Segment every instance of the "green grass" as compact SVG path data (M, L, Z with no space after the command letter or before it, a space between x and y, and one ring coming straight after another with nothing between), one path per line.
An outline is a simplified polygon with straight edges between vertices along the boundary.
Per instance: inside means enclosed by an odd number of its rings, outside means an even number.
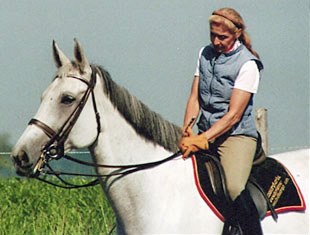
M109 234L114 225L114 215L105 198L102 190L100 186L96 186L89 188L67 190L51 186L33 179L7 178L0 178L0 234L19 235L46 235L51 234L60 235L81 235L89 234L93 235L100 234ZM83 179L73 179L69 182L74 182L79 184L88 182Z

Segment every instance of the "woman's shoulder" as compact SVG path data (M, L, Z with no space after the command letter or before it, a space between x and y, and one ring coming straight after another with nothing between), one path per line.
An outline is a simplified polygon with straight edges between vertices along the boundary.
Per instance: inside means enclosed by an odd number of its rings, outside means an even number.
M212 44L208 44L208 45L201 47L200 52L208 52L215 51L214 46Z
M200 49L200 54L199 52L200 57L202 56L206 58L206 59L210 59L214 58L217 54L217 52L215 50L213 45L212 44L208 44L210 45L205 46Z
M247 62L250 61L254 61L256 64L259 70L262 70L264 67L262 61L250 52L245 46L246 45L241 44L240 48L243 49L239 51L243 54L243 55Z

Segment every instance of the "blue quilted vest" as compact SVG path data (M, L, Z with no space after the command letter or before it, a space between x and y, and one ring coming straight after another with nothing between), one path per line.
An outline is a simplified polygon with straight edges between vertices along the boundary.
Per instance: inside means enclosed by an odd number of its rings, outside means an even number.
M251 60L255 61L260 72L263 68L263 65L260 60L250 53L248 49L242 44L235 50L228 53L217 53L212 45L207 46L203 49L200 60L199 98L199 102L201 110L201 114L197 125L200 132L203 132L207 130L224 115L228 111L231 94L234 84L242 65ZM252 111L253 109L253 94L240 121L227 133L225 135L244 135L257 138L257 132Z

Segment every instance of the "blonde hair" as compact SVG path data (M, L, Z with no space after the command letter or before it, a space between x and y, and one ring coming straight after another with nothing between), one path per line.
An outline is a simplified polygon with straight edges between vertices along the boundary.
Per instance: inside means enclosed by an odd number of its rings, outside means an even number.
M220 8L222 9L215 10L209 18L209 22L210 24L215 23L220 24L224 24L232 34L233 34L237 33L240 29L241 33L241 34L239 38L238 38L252 54L258 58L260 58L259 57L258 53L254 50L252 48L250 35L245 31L245 24L240 14L235 10L231 8Z

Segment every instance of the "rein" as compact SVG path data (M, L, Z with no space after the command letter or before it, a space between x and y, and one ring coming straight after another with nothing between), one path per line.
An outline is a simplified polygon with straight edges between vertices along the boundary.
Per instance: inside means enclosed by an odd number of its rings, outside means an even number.
M41 149L41 154L34 167L31 177L54 186L69 189L87 187L93 186L99 184L99 177L106 177L117 176L122 177L135 172L152 168L171 160L181 155L180 151L177 152L168 157L158 161L140 164L124 165L110 165L98 164L79 160L64 154L64 144L84 107L90 95L92 96L93 106L96 118L97 126L97 135L93 144L96 143L100 133L101 132L100 117L97 107L94 93L94 89L96 82L96 68L92 67L92 72L90 82L84 79L76 76L67 76L70 78L77 79L84 83L88 86L82 98L77 106L70 115L58 132L55 131L42 121L34 118L29 121L28 125L34 125L41 129L50 139ZM84 174L56 171L50 166L49 162L52 160L58 160L62 158L82 165L93 167L102 168L109 168L116 169L115 171L109 174ZM72 184L61 177L62 175L73 176L98 177L97 179L81 185ZM63 184L58 184L39 177L40 173L54 176Z
M83 161L72 157L68 155L63 155L61 158L86 166L101 168L111 168L118 169L113 172L108 174L85 174L68 172L56 171L50 166L48 162L44 165L49 169L42 169L40 172L47 175L52 175L56 177L64 185L57 184L46 180L42 178L36 177L36 179L55 186L68 189L72 189L95 186L100 183L98 178L83 185L79 185L73 184L63 179L60 175L72 176L76 176L108 178L114 176L124 177L124 176L140 171L145 170L156 167L160 165L176 158L181 155L181 151L179 151L161 160L152 162L138 164L120 165L113 165L99 164Z

